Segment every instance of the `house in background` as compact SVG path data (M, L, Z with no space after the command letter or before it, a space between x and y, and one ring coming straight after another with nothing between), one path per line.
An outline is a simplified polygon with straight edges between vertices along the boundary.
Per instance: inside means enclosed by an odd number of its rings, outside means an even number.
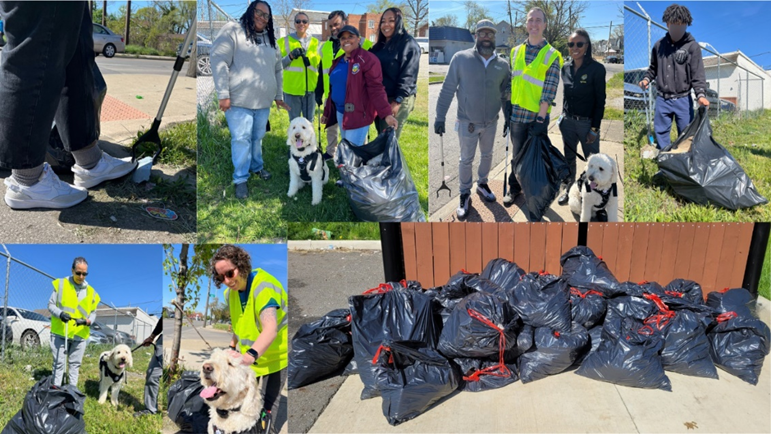
M464 50L473 47L475 43L474 39L471 33L468 29L448 26L439 26L437 27L430 27L429 32L429 63L448 64L456 52Z
M703 57L706 77L709 88L718 92L718 98L734 103L737 110L747 111L745 110L771 109L771 75L739 50L728 53L721 53L723 58L718 63L718 57L714 55ZM738 67L733 63L729 63L725 59L735 63L743 68ZM762 79L752 74L756 74L764 79ZM749 75L746 70L751 71Z
M363 14L348 14L348 24L357 28L362 39L366 39L370 41L374 44L376 42L379 30L380 19L382 14L370 13ZM330 37L331 33L328 24L327 14L324 18L322 24L322 33L319 41L325 41Z
M135 338L136 342L141 342L145 339L150 336L156 323L160 319L154 315L150 315L139 307L126 307L113 309L109 307L98 307L96 314L97 321L111 328L127 333Z

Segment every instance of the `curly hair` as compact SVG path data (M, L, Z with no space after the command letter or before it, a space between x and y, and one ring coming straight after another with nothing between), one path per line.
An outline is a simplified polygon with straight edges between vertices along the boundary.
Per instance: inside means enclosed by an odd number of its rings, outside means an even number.
M592 60L592 47L591 40L588 33L585 29L581 28L579 28L571 33L582 37L585 38L588 44L588 47L586 51L585 56L588 60Z
M72 269L74 270L77 264L84 264L87 266L89 265L84 257L77 257L73 260Z
M261 3L267 6L269 14L267 25L265 31L267 32L270 46L277 49L273 20L272 10L269 4L263 0L254 0L248 7L245 13L240 18L240 22L246 34L247 39L256 44L258 32L254 28L254 21L255 19L254 14L257 5Z
M239 270L239 275L248 276L252 271L250 254L238 246L227 244L220 247L218 250L210 260L208 272L213 277L217 275L215 267L216 263L222 260L228 260ZM220 288L222 283L216 279L214 279L216 288Z
M687 7L676 4L672 4L665 9L662 19L665 23L676 23L678 22L690 26L693 20L689 10Z
M395 17L394 28L394 32L392 36L392 40L398 40L398 37L406 33L403 22L403 14L400 8L396 7L390 7L384 11L381 15L381 24L382 22L382 17L389 11L393 13ZM381 30L379 28L378 35L376 45L384 45L387 43L386 38Z

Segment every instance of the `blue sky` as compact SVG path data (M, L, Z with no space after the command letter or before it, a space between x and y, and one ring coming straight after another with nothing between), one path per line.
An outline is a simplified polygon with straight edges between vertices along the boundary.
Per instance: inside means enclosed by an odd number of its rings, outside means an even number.
M771 2L752 1L744 2L707 1L709 2L677 2L689 8L694 21L688 30L698 42L707 42L723 53L740 50L764 69L771 69L771 51L769 25L769 17L771 17ZM626 37L625 68L630 69L640 67L641 58L647 59L647 53L643 55L639 53L647 44L631 44L630 32L641 26L645 21L634 17L634 26L630 23L626 25ZM639 2L655 22L666 25L661 19L664 11L671 2ZM635 10L640 11L635 1L624 3ZM659 39L665 32L659 29L654 40ZM643 31L637 31L638 35ZM762 53L766 54L755 56Z
M11 256L29 264L57 278L71 275L72 262L75 257L83 256L89 264L87 280L100 296L102 301L117 307L138 306L149 313L156 314L161 312L162 256L162 247L158 245L99 245L79 244L73 245L51 244L28 244L20 245L6 244ZM53 290L50 279L12 262L9 289L9 305L29 309L46 308L48 300ZM2 286L0 294L4 294L6 271L6 257L0 257L0 282Z
M287 292L289 291L287 284L288 274L287 259L287 248L286 244L237 244L248 252L252 258L252 269L261 268L268 272L281 282ZM170 289L171 279L165 275L163 277L163 306L170 306L170 301L177 295ZM196 311L203 313L206 304L205 301L206 292L208 287L208 277L200 279L201 293L201 298L198 304ZM211 293L222 302L223 298L222 294L225 288L217 289L212 282L211 289ZM179 255L180 245L174 245L175 255ZM189 253L192 255L192 245Z

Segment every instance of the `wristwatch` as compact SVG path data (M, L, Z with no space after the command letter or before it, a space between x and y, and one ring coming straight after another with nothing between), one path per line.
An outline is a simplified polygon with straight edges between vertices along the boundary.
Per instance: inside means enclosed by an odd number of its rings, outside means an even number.
M398 104L402 104L403 100L404 99L400 96L398 97L396 97L394 101Z
M536 119L537 122L542 123L545 121L545 118L541 117L542 116L537 116Z
M257 351L251 348L247 350L246 353L247 354L251 355L254 359L254 363L253 364L257 365L257 360L259 359L259 355Z

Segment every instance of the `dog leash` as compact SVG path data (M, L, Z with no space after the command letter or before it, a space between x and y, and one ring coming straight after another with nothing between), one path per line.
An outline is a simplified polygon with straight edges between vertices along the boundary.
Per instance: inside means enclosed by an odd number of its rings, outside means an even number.
M144 343L140 344L138 346L131 350L132 354L134 352L138 349L144 346ZM155 349L156 345L155 342L152 342L151 344ZM162 332L156 337L156 341L158 337L162 336L163 332Z

